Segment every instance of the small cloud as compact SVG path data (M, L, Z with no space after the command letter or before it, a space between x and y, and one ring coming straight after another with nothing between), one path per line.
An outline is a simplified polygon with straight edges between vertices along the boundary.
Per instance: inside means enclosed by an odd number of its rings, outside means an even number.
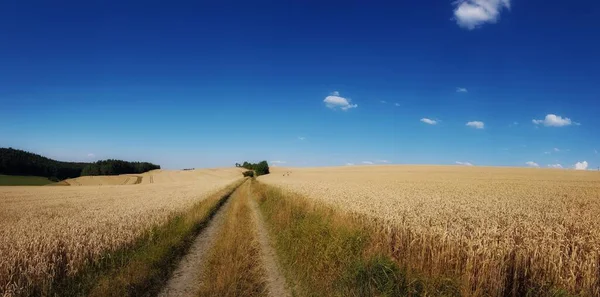
M594 153L597 154L598 154L598 152L595 148L594 150Z
M468 93L468 90L465 88L457 87L456 90L457 93Z
M548 151L547 151L545 152L544 153L544 154L548 154L548 155L552 153Z
M527 166L534 167L539 167L539 164L536 163L532 161L529 161L525 163Z
M307 138L305 137L300 136L299 135L298 140L303 141Z
M376 160L377 163L389 163L389 161L387 160Z
M583 161L581 162L577 162L574 166L575 170L586 170L588 167L588 163L587 161Z
M387 103L385 100L381 100L380 103L385 104Z
M276 160L272 161L269 161L273 164L283 164L287 163L286 161Z
M473 164L469 162L464 162L456 161L455 163L459 165L468 166L473 166Z
M334 90L331 95L327 96L323 101L329 109L334 109L338 108L345 111L349 109L358 107L358 105L356 104L351 104L351 100L349 98L345 98L340 96L339 92L335 91Z
M554 153L555 152L559 152L561 150L557 148L553 148Z
M352 163L347 163L344 165L349 166L353 166L356 164Z
M457 6L454 11L454 19L459 27L471 30L477 28L486 23L496 23L500 16L501 11L505 9L510 9L510 0L458 0L453 3Z
M430 125L436 125L438 121L427 118L423 118L419 120L422 122Z
M362 161L363 164L371 165L375 164L373 162L369 161Z
M398 103L393 104L397 107L399 107L401 105Z
M558 169L563 168L561 164L549 164L548 167L551 168L556 168Z
M484 122L478 121L469 121L471 122L467 122L466 125L467 126L478 129L484 129Z
M573 124L577 125L581 125L579 123L575 123L571 121L571 119L564 117L566 118L552 114L547 114L544 120L539 120L533 119L532 122L537 125L541 124L547 127L559 127L568 126Z
M92 158L96 157L95 156L95 154L93 153L89 153L88 152L87 157Z

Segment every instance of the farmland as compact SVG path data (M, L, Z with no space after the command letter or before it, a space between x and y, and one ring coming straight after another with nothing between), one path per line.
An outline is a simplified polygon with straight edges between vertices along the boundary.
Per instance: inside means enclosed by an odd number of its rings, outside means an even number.
M375 226L380 234L381 245L386 246L397 263L429 277L444 275L459 278L463 295L479 296L484 295L501 296L505 294L536 294L557 289L586 296L597 296L600 292L600 219L600 175L596 172L565 170L437 166L350 166L333 168L279 168L270 175L259 178L264 183L307 197L311 200L357 217L365 224Z
M207 169L185 172L153 171L153 184L112 185L114 177L94 177L94 183L103 185L52 187L0 187L0 282L0 291L7 296L43 294L57 281L80 272L86 265L99 260L108 253L130 246L142 235L152 228L168 222L170 218L185 211L203 199L241 178L241 170L235 168L213 170ZM171 182L173 175L182 178Z
M0 175L0 186L31 186L46 185L54 183L54 182L45 177L33 176L20 176L4 175Z
M65 180L62 187L0 187L0 296L58 295L121 296L194 296L202 295L231 296L599 296L600 287L600 173L588 171L510 168L438 166L349 166L324 168L272 168L271 173L254 179L242 178L243 168L202 169L181 171L163 170L113 176L86 176Z

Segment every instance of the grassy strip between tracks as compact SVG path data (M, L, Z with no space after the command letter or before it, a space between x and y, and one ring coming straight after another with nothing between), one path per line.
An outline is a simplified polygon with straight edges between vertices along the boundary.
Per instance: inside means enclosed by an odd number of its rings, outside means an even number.
M210 251L204 272L202 285L199 296L266 296L264 274L260 257L260 249L249 203L250 195L250 182L248 181L232 194L229 208L222 229Z
M95 265L91 265L77 276L66 279L54 285L51 293L43 295L66 296L152 296L157 294L175 268L178 261L186 252L195 238L203 229L221 206L240 185L244 181L238 181L222 190L199 202L187 211L175 216L164 225L155 227L142 237L131 247L112 253Z

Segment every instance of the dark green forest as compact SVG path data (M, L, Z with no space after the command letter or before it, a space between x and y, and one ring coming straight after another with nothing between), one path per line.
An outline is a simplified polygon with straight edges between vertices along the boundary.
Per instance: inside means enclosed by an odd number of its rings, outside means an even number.
M146 162L129 162L120 160L116 160L108 159L110 160L99 161L95 163L90 164L84 167L81 173L82 176L109 175L114 175L136 173L143 173L152 170L156 169L160 169L161 166Z
M234 165L237 167L247 168L245 169L253 170L256 174L258 176L270 173L269 168L267 161L262 161L258 163L250 163L246 161L241 164L237 163Z
M87 175L113 175L133 173L140 173L155 169L160 169L160 165L144 162L130 162L118 160L111 160L99 161L94 163L74 162L64 162L51 159L32 153L21 150L10 148L0 148L0 174L10 175L33 176L39 176L46 177L55 181Z

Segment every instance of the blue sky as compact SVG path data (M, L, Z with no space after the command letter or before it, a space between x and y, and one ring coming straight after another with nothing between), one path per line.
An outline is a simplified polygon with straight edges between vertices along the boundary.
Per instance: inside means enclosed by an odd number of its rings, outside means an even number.
M88 161L107 158L154 161L168 168L229 166L237 161L265 159L286 166L303 166L381 163L416 164L462 164L509 166L546 166L558 164L565 168L600 166L600 117L600 1L590 1L495 0L437 1L215 1L141 1L2 1L0 11L0 146L16 147L63 160Z

